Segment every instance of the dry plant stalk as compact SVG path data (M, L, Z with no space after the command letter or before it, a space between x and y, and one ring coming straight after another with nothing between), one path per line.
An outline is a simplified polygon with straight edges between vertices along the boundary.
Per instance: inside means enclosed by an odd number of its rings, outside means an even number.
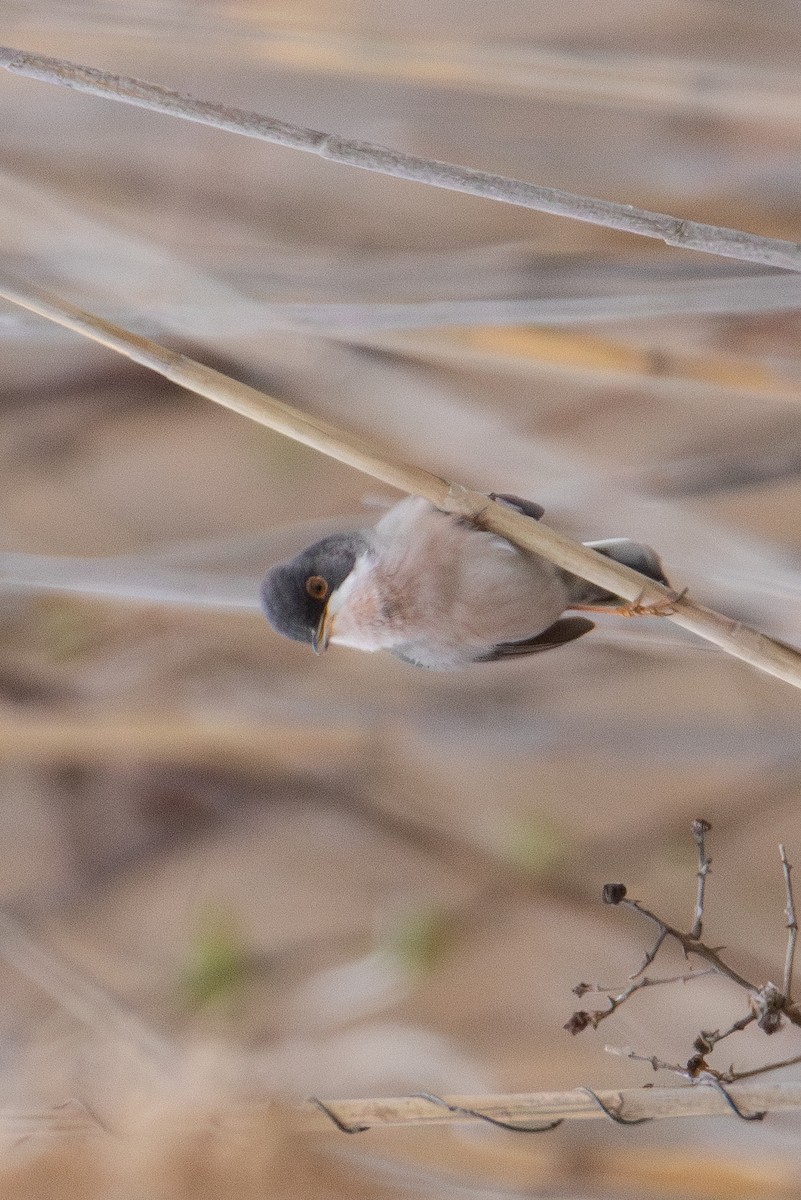
M735 1115L729 1103L713 1085L686 1087L639 1087L593 1091L584 1088L555 1092L437 1096L426 1094L399 1097L337 1100L325 1105L314 1099L290 1109L300 1127L311 1132L338 1130L352 1135L376 1128L435 1127L487 1123L522 1133L540 1132L564 1120L608 1119L611 1112L625 1124L657 1119ZM0 1108L0 1136L103 1130L96 1116L82 1101L75 1098L53 1108ZM728 1091L742 1109L776 1113L801 1111L801 1082L769 1084L761 1081L733 1085ZM229 1102L226 1120L233 1127L262 1113L266 1116L275 1104L271 1099Z
M526 549L550 559L557 565L608 590L635 605L652 607L669 619L756 668L801 688L801 652L734 620L695 603L632 570L484 495L398 460L374 444L316 418L160 344L111 323L76 306L7 278L0 278L0 296L122 354L195 393L334 458L404 492L422 496L444 511L460 515Z
M710 1081L693 1087L640 1087L594 1091L585 1087L568 1091L512 1094L435 1096L427 1094L394 1098L337 1100L324 1105L313 1099L299 1110L309 1128L336 1128L351 1135L384 1126L432 1126L471 1123L486 1123L521 1133L545 1132L565 1119L618 1119L623 1125L653 1119L735 1115L728 1100ZM801 1082L777 1084L751 1083L726 1088L743 1110L767 1112L796 1111L801 1109Z
M18 717L4 718L0 726L0 763L60 764L90 761L97 763L136 759L152 762L179 762L186 766L212 762L292 774L318 773L321 760L331 775L355 769L374 744L373 737L355 725L299 721L276 724L212 721L165 711L154 717L78 718Z
M51 83L298 150L309 152L334 162L573 219L663 241L669 245L801 272L801 244L688 220L596 198L578 195L459 165L423 158L378 145L305 128L257 113L191 97L156 84L100 71L93 68L8 47L0 47L0 65L15 74Z
M785 886L788 941L781 989L772 982L757 983L744 977L725 962L719 951L702 940L703 916L706 883L711 864L706 848L706 837L712 826L704 819L696 819L691 828L698 856L697 893L693 924L689 934L677 929L635 900L628 898L624 884L607 884L603 893L604 903L627 908L648 920L657 930L657 939L623 989L581 982L573 990L580 997L592 992L606 994L607 1008L594 1011L580 1010L574 1013L565 1028L574 1035L589 1027L596 1028L639 991L653 986L690 981L713 972L727 978L747 994L748 1010L741 1018L722 1030L701 1030L693 1042L692 1053L684 1064L665 1063L653 1055L639 1054L630 1049L606 1048L612 1053L651 1064L654 1069L670 1071L693 1083L705 1083L717 1088L736 1113L750 1120L759 1119L758 1112L744 1113L740 1111L724 1085L758 1076L801 1062L800 1054L744 1071L716 1069L707 1060L718 1043L755 1023L767 1036L776 1033L786 1021L801 1028L801 1010L791 996L797 928L790 865L783 843L779 849ZM653 979L644 974L668 940L677 944L686 958L698 958L708 965L706 970L690 970L682 976Z

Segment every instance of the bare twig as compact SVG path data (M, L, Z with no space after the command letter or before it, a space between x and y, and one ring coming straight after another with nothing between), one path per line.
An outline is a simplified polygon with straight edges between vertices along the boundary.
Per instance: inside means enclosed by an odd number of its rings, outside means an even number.
M645 955L643 961L639 967L629 978L635 980L649 967L656 957L667 935L667 930L661 930L656 939L652 947Z
M441 509L464 517L529 551L543 555L561 567L636 604L654 607L669 619L719 646L724 651L794 686L801 687L801 653L734 620L692 602L661 585L528 517L479 493L395 459L379 447L297 409L157 343L86 312L67 302L5 278L0 281L0 296L122 354L186 388L248 418L314 448L403 491L423 496Z
M698 971L692 971L676 976L655 979L645 976L636 979L623 989L611 988L596 984L579 984L572 990L580 997L590 993L606 993L608 1008L590 1013L590 1023L594 1029L605 1019L611 1015L636 992L644 989L681 982L686 983L715 972L713 967ZM751 1020L755 1019L752 1015Z
M669 1063L660 1059L655 1055L644 1054L637 1052L630 1047L619 1047L608 1045L604 1049L609 1054L650 1065L655 1072L666 1071L676 1074L683 1078L691 1080L691 1076L685 1064Z
M801 246L793 242L687 220L610 201L578 195L479 170L412 155L375 144L348 139L284 122L261 114L198 99L155 84L12 48L0 48L0 65L15 74L55 84L310 153L338 163L561 216L659 240L674 246L797 271L801 270Z
M695 1084L708 1082L730 1084L761 1076L794 1065L801 1063L801 1055L796 1056L773 1062L745 1071L736 1071L733 1066L727 1071L719 1071L711 1068L698 1057L685 1064L667 1063L656 1056L639 1053L628 1047L616 1047L608 1045L604 1049L610 1054L650 1065L654 1071L667 1071ZM737 1023L716 1039L721 1040L729 1033L738 1031L748 1025L749 1019Z
M699 1053L708 1054L721 1041L734 1034L743 1030L757 1020L756 1012L751 1012L733 1023L725 1030L703 1031L695 1041L694 1046Z
M759 985L747 979L732 968L721 957L718 949L711 947L670 925L637 901L623 897L618 903L637 913L658 926L661 932L678 943L687 957L694 955L709 963L714 970L748 992L761 1028L768 1033L775 1032L779 1025L780 1014L786 1017L792 1024L801 1027L801 1011L787 1001L783 994L771 983Z
M639 1054L628 1048L618 1048L606 1047L607 1051L636 1061L647 1062L654 1071L667 1070L677 1074L698 1086L712 1086L723 1099L730 1110L739 1118L746 1121L761 1121L767 1113L765 1109L745 1110L728 1089L726 1076L707 1067L701 1055L696 1055L685 1067L660 1061L656 1056L647 1056ZM625 1121L621 1123L632 1123Z
M801 1063L801 1055L792 1057L762 1065L762 1066L744 1071L737 1071L732 1067L729 1071L720 1074L724 1082L733 1082L756 1077Z
M786 896L786 907L785 912L787 920L788 939L783 980L783 994L788 1004L792 1004L792 980L798 927L794 905L793 891L791 877L792 867L787 858L784 844L780 844L779 848L785 884Z
M630 978L633 982L617 995L608 996L608 1010L595 1012L575 1011L564 1028L576 1034L591 1026L595 1028L639 990L653 983L669 983L696 977L700 972L668 979L650 981L647 977L639 978L646 966L653 961L667 938L680 945L686 959L693 955L707 961L710 970L723 976L747 992L749 1005L747 1013L724 1029L702 1030L693 1041L693 1052L685 1064L669 1064L652 1055L641 1055L628 1048L606 1048L609 1052L648 1063L656 1070L668 1070L694 1083L710 1082L721 1090L726 1101L739 1116L747 1120L761 1119L756 1110L743 1111L725 1089L724 1084L801 1062L801 1056L781 1060L753 1071L739 1072L732 1066L727 1072L711 1067L707 1058L720 1042L756 1023L765 1034L771 1035L781 1028L785 1019L801 1028L801 1010L792 1001L790 990L797 928L790 877L791 868L783 844L780 851L787 896L786 913L789 933L784 990L769 981L759 986L738 973L721 958L720 947L712 947L701 941L705 885L712 860L706 852L705 837L712 827L706 820L696 819L691 825L698 856L697 895L694 924L690 933L683 933L643 906L640 902L627 898L625 886L621 883L605 884L603 891L604 904L629 908L657 926L658 937L644 964ZM573 990L579 997L591 992L611 990L597 985L581 983Z
M759 990L759 986L738 973L721 958L717 950L696 939L690 934L686 934L664 921L637 901L625 898L619 903L657 925L660 931L677 942L687 956L695 955L706 961L719 973L750 993L756 994ZM801 1025L801 1014L794 1023Z
M711 865L711 859L706 855L705 844L705 833L711 829L710 824L702 819L696 819L692 825L692 831L698 853L697 896L694 920L690 935L694 940L700 940L702 933L704 899L706 879Z

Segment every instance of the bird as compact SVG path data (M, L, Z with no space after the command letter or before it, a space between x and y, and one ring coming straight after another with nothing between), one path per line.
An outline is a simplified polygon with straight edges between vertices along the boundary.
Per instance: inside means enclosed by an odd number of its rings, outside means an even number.
M633 612L619 597L457 515L446 513L421 497L406 497L387 511L374 527L325 537L288 561L270 568L261 585L261 608L274 630L288 638L310 644L317 655L323 653L331 643L370 652L383 650L410 665L443 671L530 655L568 644L594 629L594 623L585 617L562 615L569 610ZM584 544L662 584L668 584L659 556L652 548L624 537ZM513 495L492 492L489 497L539 521L545 512L541 505Z

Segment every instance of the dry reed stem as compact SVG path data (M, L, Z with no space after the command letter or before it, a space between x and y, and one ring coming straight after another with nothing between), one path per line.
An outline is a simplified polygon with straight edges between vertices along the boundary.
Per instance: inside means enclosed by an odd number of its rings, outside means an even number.
M15 74L62 86L309 153L345 165L573 219L663 241L669 245L801 272L801 244L684 219L606 200L579 195L488 172L405 153L376 144L349 139L285 122L265 115L188 96L158 85L54 58L0 46L0 66Z
M609 1120L585 1088L571 1091L476 1095L419 1096L325 1101L338 1121L334 1121L313 1099L289 1109L304 1130L355 1133L380 1128L448 1126L483 1123L485 1118L522 1125L559 1120ZM687 1117L734 1116L733 1111L717 1088L700 1083L689 1086L624 1088L599 1090L595 1094L611 1111L629 1120ZM98 1128L90 1115L76 1104L73 1111L14 1108L0 1109L0 1136L30 1127L30 1132L65 1131ZM801 1082L777 1083L748 1082L730 1085L727 1089L744 1111L757 1110L775 1113L801 1111ZM227 1118L232 1122L249 1120L258 1112L268 1113L273 1104L272 1100L255 1098L248 1102L233 1104Z
M662 606L668 619L716 645L729 654L796 687L801 687L801 653L732 619L694 603L622 565L484 495L393 458L376 445L314 417L166 347L84 311L68 302L0 277L0 296L93 340L145 366L173 382L246 417L313 448L402 491L424 497L440 509L472 520L479 526L504 537L521 548L544 556L559 566L610 591L633 604Z
M51 1110L0 1110L0 1135L5 1141L0 1180L3 1196L54 1197L64 1200L106 1200L110 1196L157 1196L161 1199L236 1196L238 1200L260 1200L274 1195L286 1200L326 1200L347 1195L352 1200L383 1200L413 1191L422 1195L465 1194L464 1180L470 1178L470 1193L518 1200L535 1195L620 1195L674 1197L678 1200L799 1200L799 1169L791 1154L750 1148L747 1158L727 1152L725 1145L694 1152L685 1144L660 1149L629 1140L590 1139L580 1145L548 1139L452 1139L449 1130L433 1131L433 1136L374 1140L357 1145L355 1155L328 1140L302 1138L295 1115L276 1105L241 1111L230 1105L160 1104L152 1118L142 1119L142 1105L134 1106L124 1123L104 1128L78 1100Z
M143 760L150 762L181 762L186 765L226 762L230 765L319 775L321 761L325 763L326 774L355 769L373 743L371 735L354 726L309 722L285 723L277 726L227 723L200 718L190 721L169 712L155 718L69 719L63 717L17 717L0 721L0 762L54 764Z
M417 1096L383 1099L325 1101L341 1123L353 1131L381 1126L422 1126L481 1122L487 1117L499 1121L524 1124L565 1119L608 1119L590 1095L583 1089L573 1091L502 1095L445 1096L440 1098ZM642 1087L600 1091L595 1094L615 1113L631 1120L734 1115L725 1099L715 1087L698 1083L685 1087ZM728 1090L743 1110L776 1112L801 1110L801 1082L772 1084L752 1083L731 1085ZM336 1125L313 1101L301 1109L308 1127L336 1129Z
M478 325L435 330L354 335L349 338L418 360L439 363L475 364L486 369L526 373L554 372L592 379L606 387L610 377L640 386L682 394L691 391L694 400L719 391L742 392L750 396L784 400L794 405L801 401L801 386L788 375L753 358L732 353L702 355L673 351L655 351L614 338L551 328L482 326Z

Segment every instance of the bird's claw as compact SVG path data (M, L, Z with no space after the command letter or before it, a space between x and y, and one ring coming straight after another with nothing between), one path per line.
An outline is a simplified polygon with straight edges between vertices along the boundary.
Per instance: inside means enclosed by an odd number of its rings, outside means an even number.
M643 603L645 593L643 592L637 600L616 609L616 614L628 617L642 616L667 617L674 615L676 611L676 605L687 596L688 588L684 589L670 598L650 603Z

